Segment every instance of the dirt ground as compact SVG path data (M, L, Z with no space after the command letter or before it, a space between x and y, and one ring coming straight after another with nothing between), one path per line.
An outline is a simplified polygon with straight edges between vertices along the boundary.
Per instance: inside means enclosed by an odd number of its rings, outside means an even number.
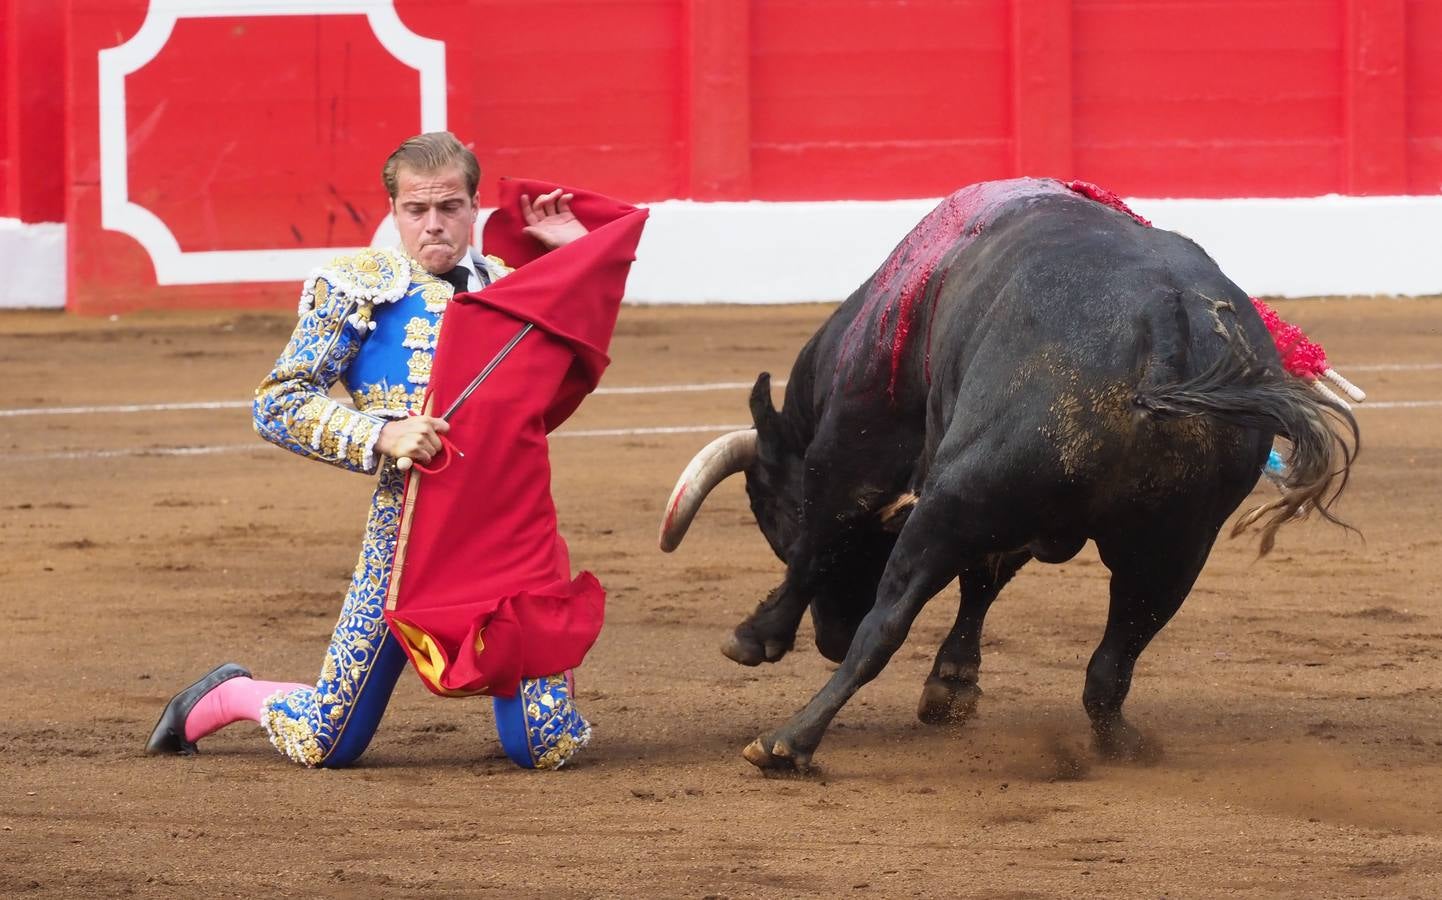
M313 679L356 554L370 479L302 461L256 439L244 407L56 413L63 407L246 400L283 345L292 319L270 314L139 315L109 322L38 313L0 314L0 446L10 457L0 484L0 603L12 642L0 665L0 895L665 897L1442 896L1442 524L1442 418L1442 397L1442 300L1336 299L1279 303L1372 398L1358 412L1365 446L1341 510L1365 538L1314 521L1287 526L1273 555L1257 562L1255 540L1221 541L1187 604L1140 661L1128 712L1166 747L1161 761L1144 767L1096 760L1080 700L1084 667L1105 621L1106 575L1090 548L1068 565L1027 567L988 618L980 715L961 729L923 726L913 712L934 653L956 610L951 590L932 602L887 670L843 709L817 754L818 774L767 778L741 759L740 749L798 709L830 674L804 627L796 651L776 665L747 670L720 656L719 642L781 574L748 512L739 478L722 485L675 556L656 551L655 530L674 477L712 433L577 435L581 431L746 424L745 389L594 395L553 443L558 505L576 566L594 570L610 589L607 627L579 677L583 707L596 727L595 743L560 774L517 771L502 756L485 702L436 699L405 675L369 753L350 771L305 771L275 755L257 727L243 723L204 741L196 758L147 758L141 747L167 697L218 662L234 659L265 679ZM750 381L764 368L783 378L797 349L831 308L625 308L606 388ZM145 452L179 447L211 449L182 455Z

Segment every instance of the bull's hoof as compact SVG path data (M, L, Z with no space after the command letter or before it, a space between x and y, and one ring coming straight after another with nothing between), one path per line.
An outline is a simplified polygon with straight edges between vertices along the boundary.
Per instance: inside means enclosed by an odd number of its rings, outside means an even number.
M959 725L969 720L975 713L982 691L974 681L968 682L950 680L933 676L927 679L918 705L917 715L921 722L932 725Z
M743 750L742 754L747 761L762 770L790 772L807 771L810 767L811 754L797 751L784 741L768 735L757 738Z
M737 663L747 666L756 666L765 661L764 649L759 642L743 639L739 634L731 633L721 647L722 654Z
M1093 728L1097 752L1103 757L1112 761L1127 762L1149 765L1159 762L1164 754L1160 740L1143 732L1124 720L1119 720L1104 727Z
M740 664L748 666L757 666L764 662L775 662L784 657L791 647L780 641L762 641L752 632L748 631L744 633L739 629L727 637L720 650L728 658Z

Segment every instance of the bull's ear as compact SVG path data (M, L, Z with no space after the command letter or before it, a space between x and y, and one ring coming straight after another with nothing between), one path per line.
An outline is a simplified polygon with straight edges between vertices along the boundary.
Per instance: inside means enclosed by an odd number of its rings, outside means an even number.
M770 376L769 372L761 372L752 390L749 403L753 421L759 436L774 438L777 434L779 414L772 402Z

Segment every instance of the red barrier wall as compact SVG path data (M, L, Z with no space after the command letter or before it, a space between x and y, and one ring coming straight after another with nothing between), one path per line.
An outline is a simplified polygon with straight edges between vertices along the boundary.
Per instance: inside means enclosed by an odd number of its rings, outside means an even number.
M941 195L970 181L1028 173L1085 178L1128 196L1250 197L1442 192L1442 0L831 0L553 0L394 0L395 28L356 7L343 14L182 16L154 48L138 51L148 0L74 0L58 5L0 0L6 52L0 139L0 216L62 216L69 226L71 308L92 313L147 306L267 305L289 301L295 278L254 281L296 266L294 252L366 244L387 211L376 170L394 144L423 127L427 61L444 46L431 117L471 142L486 169L482 198L491 198L498 174L541 175L644 201L681 197L709 200L893 199ZM101 52L120 47L134 57L109 89L123 91L123 153L124 193L103 228ZM160 254L145 241L165 232L175 247ZM224 0L194 0L188 7L216 12ZM345 0L316 1L314 8L345 9Z
M1435 194L1442 190L1442 3L1437 0L1411 0L1405 4L1405 93L1407 152L1405 157L1407 191L1419 194Z
M0 3L0 102L4 102L0 109L0 216L14 218L15 214L12 203L9 181L14 162L11 158L13 150L10 135L10 108L15 96L15 78L10 71L10 60L13 53L10 45L18 31L13 20L12 0Z
M22 0L0 0L0 216L31 222L61 222L64 215L64 155L66 146L64 94L66 21L50 5Z

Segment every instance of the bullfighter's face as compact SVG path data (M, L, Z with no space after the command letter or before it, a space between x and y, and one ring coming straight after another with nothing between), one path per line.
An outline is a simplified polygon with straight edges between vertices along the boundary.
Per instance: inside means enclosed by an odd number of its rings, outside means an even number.
M478 213L477 197L467 190L464 176L458 165L431 172L419 172L403 165L397 174L397 193L392 203L392 210L404 249L431 274L441 274L455 267L468 250Z

